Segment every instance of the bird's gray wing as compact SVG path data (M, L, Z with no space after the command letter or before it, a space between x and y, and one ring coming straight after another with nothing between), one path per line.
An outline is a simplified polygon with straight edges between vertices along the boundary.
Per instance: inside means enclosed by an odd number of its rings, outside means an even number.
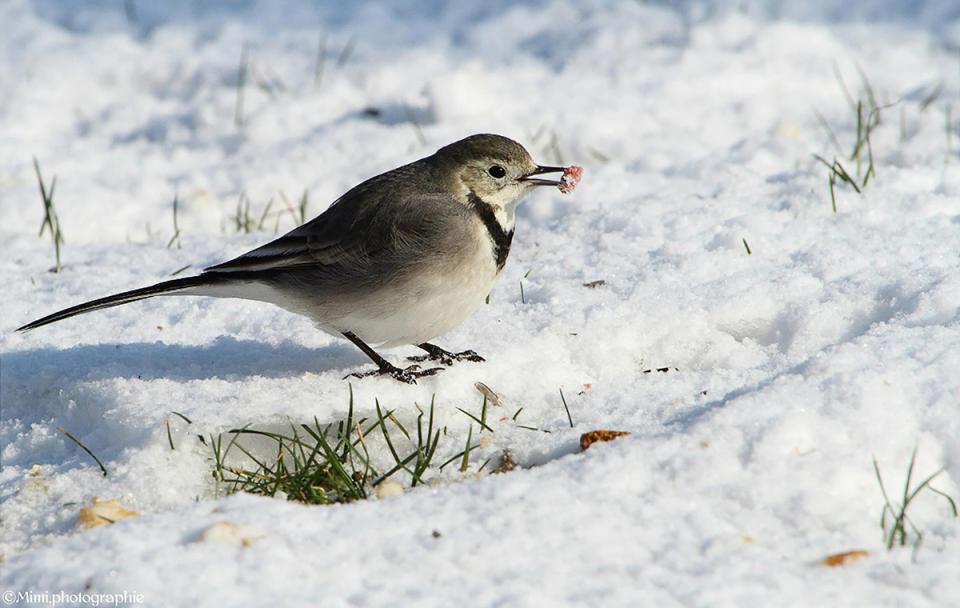
M410 188L410 183L422 186L430 180L410 179L423 175L423 170L414 163L370 179L347 192L320 215L309 222L266 244L229 261L209 267L204 272L219 273L294 269L299 267L326 268L331 274L341 276L352 274L351 268L362 272L371 262L398 263L410 247L429 239L437 229L438 217L455 211L460 205L448 194L424 194Z
M345 201L339 199L330 209L313 220L266 244L228 261L206 268L204 272L242 272L294 267L302 265L330 265L347 262L352 257L364 255L367 247L362 236L368 232L367 225L372 221L373 209L354 209L349 213L339 206Z

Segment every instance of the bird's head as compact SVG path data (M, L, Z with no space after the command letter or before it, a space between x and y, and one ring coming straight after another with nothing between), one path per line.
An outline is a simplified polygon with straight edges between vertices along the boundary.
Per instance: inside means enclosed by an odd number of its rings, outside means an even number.
M514 210L521 197L536 186L558 186L561 182L537 177L545 174L563 172L564 167L539 166L522 145L506 137L489 134L471 136L443 147L436 154L436 159L451 175L455 188L463 194L465 201L471 193L496 211L507 214L512 224Z

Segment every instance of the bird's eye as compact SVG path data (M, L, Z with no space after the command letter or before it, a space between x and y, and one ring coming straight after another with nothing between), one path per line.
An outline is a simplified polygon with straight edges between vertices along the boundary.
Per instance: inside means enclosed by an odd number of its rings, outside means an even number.
M500 179L506 175L506 171L503 166L498 165L494 165L488 168L488 172L492 177Z

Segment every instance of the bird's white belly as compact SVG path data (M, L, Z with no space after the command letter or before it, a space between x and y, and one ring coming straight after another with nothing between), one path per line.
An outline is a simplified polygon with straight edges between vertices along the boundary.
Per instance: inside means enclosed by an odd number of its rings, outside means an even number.
M355 305L334 319L322 320L316 317L322 329L338 334L348 330L369 344L387 347L423 343L448 332L460 324L485 301L499 275L494 261L492 246L485 235L466 245L455 260L440 261L429 270L413 273L403 281L387 285L355 301Z
M416 285L379 294L389 306L364 307L336 321L336 329L350 331L366 342L388 347L426 342L453 329L463 322L484 301L495 281L496 274L487 276L459 277L440 276L422 277L416 280Z

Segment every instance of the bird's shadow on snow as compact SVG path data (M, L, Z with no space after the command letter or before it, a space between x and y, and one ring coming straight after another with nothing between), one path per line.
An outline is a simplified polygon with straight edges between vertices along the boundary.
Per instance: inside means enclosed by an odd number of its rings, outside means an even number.
M110 413L125 396L124 389L107 388L108 395L94 385L100 381L131 379L147 380L166 379L183 382L194 380L219 379L234 382L249 378L297 378L307 372L330 375L338 381L345 373L359 369L367 363L363 354L347 343L312 348L291 342L273 344L221 336L208 345L149 343L81 345L63 349L47 347L4 353L1 360L0 415L0 445L20 443L15 456L5 458L7 464L63 464L69 461L71 467L89 466L73 445L58 437L36 437L23 429L36 425L69 429L110 466L129 448L149 444L159 428L144 418Z
M26 350L3 354L4 381L16 382L53 371L62 387L72 381L87 381L120 378L135 378L149 380L162 378L180 381L251 376L275 378L299 376L308 372L318 374L334 370L348 370L362 365L367 361L360 352L348 344L333 344L319 348L310 348L291 342L272 344L250 340L240 340L230 337L220 337L210 344L198 346L160 343L138 343L83 345L62 349L51 347Z

